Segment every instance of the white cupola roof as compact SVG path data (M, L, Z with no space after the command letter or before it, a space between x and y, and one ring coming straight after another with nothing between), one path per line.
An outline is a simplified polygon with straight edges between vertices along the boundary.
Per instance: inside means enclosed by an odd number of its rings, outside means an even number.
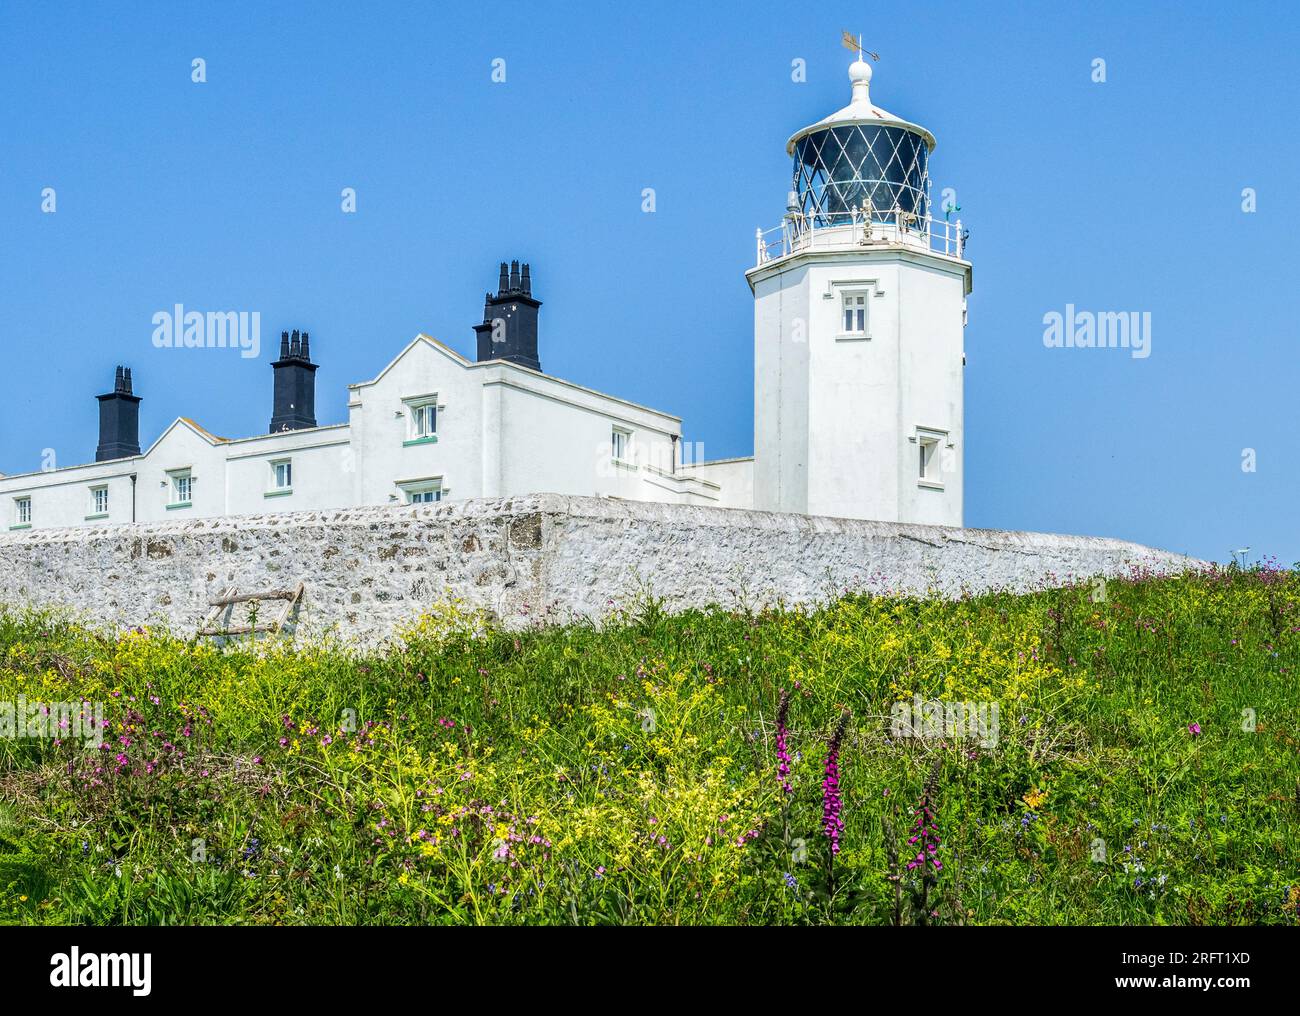
M931 152L936 146L936 140L928 130L872 104L869 94L870 84L873 74L871 65L865 61L859 52L858 59L849 67L849 76L852 87L852 96L850 104L818 122L803 128L791 137L787 143L787 153L794 156L796 143L802 138L834 127L854 125L873 125L901 127L922 137Z

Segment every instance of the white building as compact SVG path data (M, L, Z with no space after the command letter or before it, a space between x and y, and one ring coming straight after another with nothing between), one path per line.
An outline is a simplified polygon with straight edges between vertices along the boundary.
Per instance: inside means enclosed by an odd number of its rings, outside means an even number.
M963 329L972 268L963 258L962 225L929 216L929 132L870 104L870 67L860 59L851 67L851 104L790 138L795 182L781 226L758 234L757 265L746 273L755 301L755 457L683 464L680 418L543 374L538 355L538 310L528 265L501 265L498 290L486 297L475 362L429 336L417 335L374 379L349 386L349 422L317 427L309 337L284 333L274 371L274 405L269 434L239 439L216 438L192 420L179 418L145 450L138 443L138 405L129 370L119 369L114 391L101 397L100 441L94 464L0 477L0 507L9 512L9 529L88 525L550 492L960 526L962 522Z

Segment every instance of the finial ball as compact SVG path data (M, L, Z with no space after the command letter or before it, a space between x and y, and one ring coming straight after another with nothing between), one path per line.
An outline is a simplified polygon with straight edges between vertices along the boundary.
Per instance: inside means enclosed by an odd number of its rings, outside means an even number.
M851 82L856 83L860 82L869 83L872 77L872 69L869 63L862 59L861 53L859 54L858 59L850 65L849 74Z

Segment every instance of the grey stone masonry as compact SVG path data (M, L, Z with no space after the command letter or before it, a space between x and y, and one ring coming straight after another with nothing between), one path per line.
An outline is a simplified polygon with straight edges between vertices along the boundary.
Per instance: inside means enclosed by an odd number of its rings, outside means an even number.
M960 529L546 494L428 504L0 533L0 605L65 606L92 623L117 628L161 624L180 634L192 634L209 611L208 601L233 586L242 593L306 584L306 594L294 628L301 636L333 631L345 639L372 646L436 602L457 598L513 627L578 618L600 619L647 588L673 611L716 604L727 607L820 602L847 590L898 591L954 596L1000 588L1018 590L1140 571L1167 573L1202 567L1202 561L1120 540L1011 531ZM262 618L280 607L270 602Z

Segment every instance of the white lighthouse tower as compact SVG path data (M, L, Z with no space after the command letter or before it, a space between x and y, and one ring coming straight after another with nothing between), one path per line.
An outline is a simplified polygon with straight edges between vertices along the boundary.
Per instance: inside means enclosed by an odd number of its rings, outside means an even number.
M758 234L757 265L746 273L755 300L755 432L754 505L755 509L855 518L961 526L963 519L963 334L972 267L964 257L961 222L931 217L928 162L936 141L928 131L872 104L869 93L872 69L860 56L849 68L853 99L848 106L793 135L786 148L793 159L793 186L781 226Z

